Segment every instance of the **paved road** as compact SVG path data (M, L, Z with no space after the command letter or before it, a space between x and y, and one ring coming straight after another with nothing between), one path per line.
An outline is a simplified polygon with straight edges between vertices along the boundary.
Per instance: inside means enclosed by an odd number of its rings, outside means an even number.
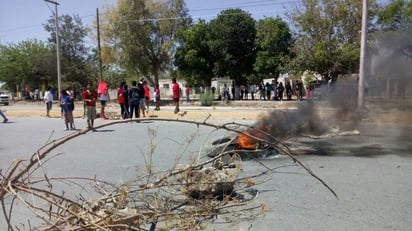
M409 230L412 225L411 215L412 211L412 182L412 146L410 141L412 126L403 124L363 122L359 129L362 135L312 140L301 137L294 140L297 146L301 145L305 147L299 157L317 174L337 192L339 201L319 183L286 157L263 161L265 166L271 168L286 166L275 171L267 182L256 188L261 192L255 203L264 203L270 209L264 217L234 224L215 224L209 227L225 230L253 230ZM135 178L139 171L144 171L145 161L143 157L148 151L151 143L155 145L153 164L157 169L164 170L170 169L176 162L185 163L199 157L199 149L206 143L223 134L212 129L174 122L151 122L118 124L100 128L67 142L62 146L52 151L49 156L56 156L47 161L39 173L47 172L49 176L94 176L119 184ZM0 167L3 173L15 158L30 158L35 151L49 140L55 140L72 133L64 131L63 120L59 118L33 117L20 117L11 117L10 123L0 125L0 130L3 137L0 141ZM255 174L265 168L257 162L249 161L243 164L244 174ZM20 211L16 208L16 220L25 223L26 212ZM75 123L78 128L83 128L87 125L83 119L77 117ZM234 121L230 118L226 119L210 119L210 122L221 123ZM236 121L251 124L254 120L241 119ZM97 120L96 125L112 122L105 120ZM0 230L4 228L4 219L0 218Z

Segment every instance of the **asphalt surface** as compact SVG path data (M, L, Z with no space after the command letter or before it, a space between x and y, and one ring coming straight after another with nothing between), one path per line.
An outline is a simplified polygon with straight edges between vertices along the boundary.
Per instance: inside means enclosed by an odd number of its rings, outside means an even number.
M320 139L311 139L307 137L295 137L290 139L293 149L301 160L306 164L338 194L339 199L335 198L325 187L285 156L260 162L250 161L244 162L242 175L256 174L269 168L274 169L265 183L255 187L260 192L255 203L264 203L268 209L265 215L235 223L212 222L207 230L388 230L410 230L412 209L412 145L410 140L412 128L411 124L399 123L399 115L394 124L394 119L365 120L357 128L361 134L350 136L336 136ZM153 165L160 170L170 169L177 163L186 163L201 157L202 146L227 133L212 128L179 122L157 121L146 121L139 123L131 122L121 123L99 128L68 141L50 153L50 159L38 170L40 175L45 172L50 176L76 176L95 177L119 184L131 180L145 168L145 156L154 145ZM77 131L64 131L64 124L57 109L53 118L48 118L35 113L44 113L43 104L35 105L15 105L1 108L6 110L11 122L0 125L0 130L3 137L0 141L0 168L3 174L12 162L20 157L27 160L41 147L46 143L74 133L85 133L86 121L79 115L75 120ZM154 118L176 119L180 120L191 119L190 115L200 110L201 116L192 117L197 121L218 124L238 122L252 125L260 115L274 108L214 108L201 109L188 105L181 106L188 113L182 116L174 114L172 105L163 107L161 112L166 114ZM25 223L31 217L27 211L21 210L15 207L15 223ZM107 124L121 120L104 120L96 119L96 126ZM0 218L0 229L5 229L4 219ZM222 111L218 118L208 114ZM66 192L78 193L69 187ZM30 115L18 114L23 111L28 111Z

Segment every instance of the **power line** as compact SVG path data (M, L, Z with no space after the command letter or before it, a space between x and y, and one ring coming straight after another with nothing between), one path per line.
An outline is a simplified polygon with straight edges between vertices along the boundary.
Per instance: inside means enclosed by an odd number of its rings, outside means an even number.
M296 0L292 1L286 1L282 2L270 0L264 0L262 1L245 2L241 4L236 4L222 5L221 7L209 8L202 8L189 10L192 12L201 11L209 11L222 10L230 8L245 8L258 7L271 6L282 5L300 2Z
M274 0L261 0L259 1L253 1L240 3L228 4L221 7L202 8L192 9L188 11L192 13L190 17L195 19L213 17L219 14L203 14L197 15L193 14L193 12L221 11L226 9L233 8L254 8L275 6L284 5L300 2L296 0L282 0L278 1ZM0 30L0 34L5 34L18 31L27 31L39 29L44 25L33 25L31 26L19 27L15 28L11 28L4 30ZM269 13L281 12L286 9L266 9L264 10L256 10L248 13L254 14ZM183 18L181 17L175 17L171 18L158 18L148 19L134 20L137 21L143 22L146 21L153 21L174 20L178 20ZM96 16L93 14L88 14L90 15L78 16L82 19ZM42 0L47 6L50 11L54 16L55 12L51 9L49 4L43 0Z
M247 13L255 14L255 15L263 13L269 13L282 12L287 9L278 9L280 8L274 9L267 9L271 6L288 5L300 2L295 0L287 1L281 1L265 0L261 0L263 1L244 2L240 4L233 4L225 5L221 7L207 8L203 8L193 9L188 12L192 12L192 18L201 18L217 16L217 14L210 15L202 14L197 15L193 14L193 12L197 12L218 11L222 11L227 9L236 8L246 9L255 8L260 8L265 7L265 9L263 10L253 10ZM232 14L219 14L222 15L234 15Z

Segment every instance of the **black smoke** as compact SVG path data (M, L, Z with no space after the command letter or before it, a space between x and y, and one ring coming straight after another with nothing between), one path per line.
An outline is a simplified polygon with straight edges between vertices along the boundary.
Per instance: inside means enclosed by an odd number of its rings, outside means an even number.
M322 96L320 100L316 100L312 103L303 101L297 103L297 110L290 109L283 111L275 110L258 120L254 126L267 132L273 136L282 139L308 134L317 135L322 135L331 131L331 128L338 128L342 130L350 130L357 129L361 121L369 119L378 113L389 108L399 110L412 109L410 100L407 99L412 93L410 85L412 78L412 30L406 31L391 32L383 35L373 43L373 46L369 47L367 53L368 73L365 79L365 108L358 110L358 83L359 79L357 75L352 75L340 78L335 83L325 85L315 89Z

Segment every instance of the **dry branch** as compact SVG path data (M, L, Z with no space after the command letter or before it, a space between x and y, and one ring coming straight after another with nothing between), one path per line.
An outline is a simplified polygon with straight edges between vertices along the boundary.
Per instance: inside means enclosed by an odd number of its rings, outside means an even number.
M12 163L1 179L0 197L3 214L11 230L16 226L12 223L13 207L16 200L21 202L39 218L45 223L40 229L49 230L145 230L158 228L167 229L175 228L182 229L202 228L205 220L218 216L223 216L227 215L229 220L234 220L242 213L250 213L250 218L261 213L264 206L251 204L255 195L247 193L247 189L259 183L251 179L267 175L270 169L262 164L265 168L261 175L238 178L239 169L225 169L222 165L216 164L228 152L224 149L216 156L202 162L198 161L187 165L178 165L166 172L157 172L153 170L151 155L152 148L145 158L147 170L146 176L142 177L140 181L133 182L128 185L118 186L97 179L81 178L50 178L44 173L42 179L35 179L31 176L46 163L51 152L68 141L88 133L92 129L85 129L46 143L34 153L28 161L19 159ZM244 128L257 130L257 128L235 123L230 123L219 125L208 123L206 118L203 122L154 118L145 119L119 120L97 126L93 129L98 129L116 124L127 123L137 121L167 121L205 126L245 135L259 142L275 148L288 156L331 191L336 196L335 192L306 166L294 156L288 147L282 141L263 132L266 138L256 137L246 132ZM77 199L63 193L57 193L53 191L54 182L69 181L80 188L86 181L101 196L92 200L86 200L81 196ZM40 182L46 182L49 188L39 188Z

